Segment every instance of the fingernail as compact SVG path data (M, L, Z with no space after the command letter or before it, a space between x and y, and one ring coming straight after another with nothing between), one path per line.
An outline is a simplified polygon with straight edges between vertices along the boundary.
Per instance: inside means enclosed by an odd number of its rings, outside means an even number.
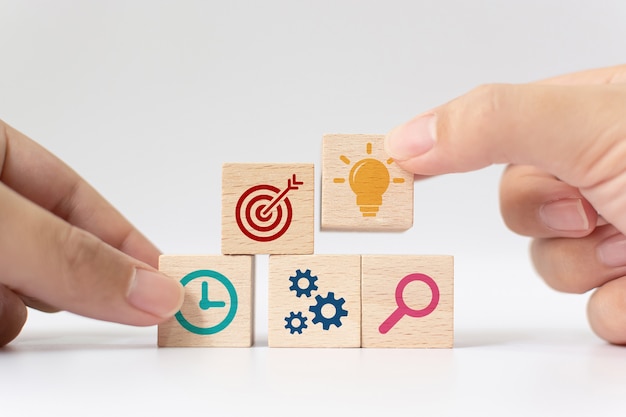
M388 154L393 158L399 160L405 160L422 155L432 149L436 141L436 126L437 118L435 114L429 113L418 117L392 130L385 138L385 147Z
M546 226L555 231L586 231L589 227L589 221L586 215L581 199L573 198L569 199L564 199L551 202L545 204L540 208L539 213L541 219Z
M181 284L177 281L159 273L137 268L127 296L128 302L136 308L159 317L166 318L173 316L180 308L182 304L184 296L184 290Z
M601 262L607 266L611 267L626 266L626 236L619 234L607 239L598 245L597 250L598 257Z

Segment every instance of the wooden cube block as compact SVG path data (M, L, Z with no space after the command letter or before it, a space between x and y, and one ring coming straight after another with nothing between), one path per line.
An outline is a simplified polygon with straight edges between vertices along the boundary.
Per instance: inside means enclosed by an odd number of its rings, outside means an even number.
M444 255L418 256L392 255L362 255L362 347L435 348L451 348L453 344L453 257Z
M269 280L268 343L269 347L360 347L361 298L360 291L360 280L361 272L360 255L313 255L283 256L272 255L269 259Z
M322 181L321 228L329 230L376 230L399 231L411 228L413 223L413 196L414 176L396 165L384 150L384 135L348 134L328 134L323 136L322 153Z
M243 256L198 255L194 256L174 255L162 255L159 259L159 270L170 277L181 281L185 289L184 303L179 312L172 318L158 326L158 347L250 347L253 343L253 256Z
M222 254L312 254L314 249L314 164L254 164L228 163L223 165L222 176Z

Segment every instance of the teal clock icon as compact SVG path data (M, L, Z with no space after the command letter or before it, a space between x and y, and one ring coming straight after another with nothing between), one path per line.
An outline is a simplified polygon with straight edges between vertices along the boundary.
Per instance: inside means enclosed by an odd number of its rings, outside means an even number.
M236 289L230 280L225 276L217 271L209 270L196 270L183 277L180 281L183 286L187 286L191 282L195 280L201 280L201 297L197 306L201 310L206 311L217 308L226 308L226 300L211 300L209 292L209 280L214 280L226 288L230 301L230 306L224 319L217 324L209 327L202 327L194 325L184 317L182 311L178 311L175 316L180 325L190 332L201 335L210 335L215 334L225 329L233 320L236 314L238 306L238 301Z

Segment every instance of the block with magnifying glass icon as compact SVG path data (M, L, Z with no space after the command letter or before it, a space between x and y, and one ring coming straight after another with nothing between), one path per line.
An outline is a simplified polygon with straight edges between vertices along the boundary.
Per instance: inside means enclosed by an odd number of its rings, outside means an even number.
M159 259L159 270L166 275L181 282L185 289L184 301L180 310L172 318L158 325L158 347L250 347L253 343L253 315L254 261L253 256L245 255L161 255Z
M323 136L322 151L321 229L326 230L401 231L411 228L413 223L413 197L414 175L402 169L388 156L384 149L384 135L360 134L327 134Z
M361 279L362 305L362 348L452 348L454 343L454 257L447 255L363 255L361 259L362 275Z

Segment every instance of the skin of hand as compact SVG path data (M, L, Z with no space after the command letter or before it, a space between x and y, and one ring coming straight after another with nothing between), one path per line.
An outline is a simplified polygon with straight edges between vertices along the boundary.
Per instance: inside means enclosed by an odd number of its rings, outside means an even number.
M50 312L63 310L96 319L138 326L145 326L157 324L174 315L183 302L183 288L179 282L160 273L156 269L160 252L113 207L84 180L59 159L30 139L0 120L0 346L7 344L19 334L27 318L27 306Z
M594 289L589 299L587 312L590 325L597 335L613 344L626 345L626 64L574 73L526 84L497 84L481 86L445 104L419 115L388 132L385 142L386 150L403 168L416 174L416 178L476 170L494 164L506 164L500 186L500 207L504 221L512 231L531 238L531 259L539 275L555 290L580 294Z

